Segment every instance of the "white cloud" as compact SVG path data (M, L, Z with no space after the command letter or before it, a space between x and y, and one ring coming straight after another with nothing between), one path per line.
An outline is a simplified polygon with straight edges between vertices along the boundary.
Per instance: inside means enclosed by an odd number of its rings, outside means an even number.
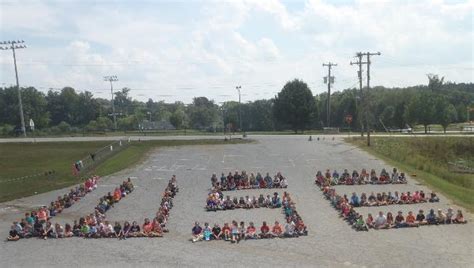
M297 77L307 81L314 93L325 91L322 78L327 70L320 65L330 60L339 64L334 70L337 90L352 86L357 82L356 68L348 64L356 51L381 51L383 55L373 58L373 85L402 86L426 83L424 73L431 72L445 75L447 80L472 82L472 59L473 39L472 18L474 11L474 0L453 4L442 1L415 1L403 2L381 1L356 1L350 4L333 4L329 1L309 0L298 10L288 8L292 3L273 0L249 1L251 0L202 2L202 5L181 5L169 14L162 13L158 3L156 8L146 8L137 3L113 8L99 3L87 8L82 4L76 4L84 9L73 10L69 4L38 2L31 2L26 6L13 2L1 3L2 12L0 30L2 38L9 39L12 33L20 33L30 47L18 54L21 84L48 87L60 87L69 85L82 90L93 90L98 96L109 97L102 75L114 74L119 76L118 87L127 86L132 88L132 94L142 100L150 97L157 100L168 94L166 101L182 100L189 103L193 96L205 95L220 102L235 95L235 85L241 84L247 99L273 97L286 81ZM0 53L0 83L13 83L11 53ZM193 9L178 19L171 19L184 12L183 8ZM255 18L258 24L248 25Z

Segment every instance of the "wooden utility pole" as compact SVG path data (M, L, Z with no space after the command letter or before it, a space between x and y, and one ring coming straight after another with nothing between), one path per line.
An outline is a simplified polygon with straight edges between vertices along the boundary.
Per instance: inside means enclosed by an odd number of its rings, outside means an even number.
M356 105L356 113L357 111L357 106L359 106L362 111L363 104L362 100L363 98L363 94L362 75L362 64L365 64L365 62L362 62L362 53L357 53L356 56L359 59L355 62L350 61L350 65L352 65L357 64L359 68L358 72L359 88L360 92L359 105L357 100L357 96L355 97L356 99L355 101ZM364 133L364 127L363 120L361 117L362 113L358 114L357 118L360 124L361 132L361 137L363 137Z
M380 51L375 53L368 52L364 53L360 52L356 54L360 61L356 62L360 65L359 78L359 82L361 86L362 82L361 65L366 63L367 67L367 89L365 95L364 93L365 117L366 122L367 138L367 146L371 146L370 137L370 126L369 121L370 99L369 95L370 91L370 63L371 65L370 57L376 55L381 55ZM362 57L364 56L368 57L366 62L362 62Z
M324 77L324 82L327 83L328 87L327 109L327 127L330 127L330 104L331 88L331 84L335 83L334 82L334 76L331 76L331 70L332 66L337 66L337 64L329 62L326 64L327 63L323 63L323 67L328 67L328 76L326 77Z

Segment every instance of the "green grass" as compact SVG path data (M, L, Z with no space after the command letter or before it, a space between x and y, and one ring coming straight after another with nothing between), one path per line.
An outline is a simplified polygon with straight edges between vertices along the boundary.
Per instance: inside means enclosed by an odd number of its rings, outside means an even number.
M0 144L0 201L4 201L19 197L30 195L55 189L60 188L73 183L77 180L73 178L71 170L72 163L105 146L111 142L64 142L60 143L8 143ZM42 174L37 176L11 181L12 179L36 174ZM49 178L43 174L47 171L55 171L53 176Z
M71 167L72 163L89 155L90 153L110 144L110 140L105 142L71 142L49 143L12 143L0 144L0 202L6 201L66 187L78 183L80 179L72 175ZM105 176L119 171L132 166L144 159L147 153L156 148L167 146L202 145L232 144L253 142L250 140L244 140L236 139L229 141L210 139L203 139L201 140L172 140L132 142L129 146L101 163L93 169L82 175L96 174L101 176ZM49 170L55 170L54 176L50 177L43 175L11 181L11 179L40 173L41 174Z
M465 207L472 211L474 210L474 174L469 174L457 173L450 171L448 162L461 162L465 165L472 168L474 167L474 137L445 137L415 138L376 137L372 139L372 147L367 147L364 139L357 138L347 139L349 141L363 149L386 161L392 165L400 168L410 174L416 174L415 178L448 196L456 203Z

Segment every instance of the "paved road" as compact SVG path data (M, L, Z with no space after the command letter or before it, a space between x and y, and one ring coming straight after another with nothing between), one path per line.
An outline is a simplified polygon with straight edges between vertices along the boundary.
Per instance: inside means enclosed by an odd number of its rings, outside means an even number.
M258 144L216 145L165 148L157 150L141 165L103 179L99 188L55 219L63 223L91 211L100 196L111 190L126 177L132 177L137 189L108 213L110 220L141 220L145 217L151 217L157 209L160 196L168 178L173 174L177 175L180 187L169 223L170 233L159 239L130 239L123 241L112 239L86 240L77 238L45 241L37 239L21 240L14 243L0 242L1 267L40 265L64 266L73 264L79 266L155 265L176 266L297 266L301 267L318 266L340 267L353 266L387 267L426 266L447 266L472 267L474 262L473 215L465 213L471 223L464 225L433 226L407 229L361 232L355 232L341 220L313 183L313 178L317 169L332 169L391 168L381 161L350 145L343 143L341 139L308 142L305 136L257 136ZM193 243L188 242L191 227L194 221L213 223L234 220L252 221L259 223L264 220L271 222L284 217L277 211L268 209L227 212L205 212L203 208L212 173L228 172L236 169L274 173L280 171L289 178L290 187L286 190L292 194L299 211L309 228L309 236L296 239L247 241L234 245L220 241ZM0 204L0 232L6 234L12 220L17 219L26 209L49 202L66 189ZM430 190L409 177L409 185L369 186L342 186L337 189L342 192ZM384 207L385 211L429 209L431 204ZM254 190L233 192L232 196L256 195L263 191ZM442 195L441 202L433 207L445 209L452 204ZM360 211L376 213L377 207Z
M0 143L15 143L24 142L28 143L35 142L67 142L90 141L108 141L125 140L130 139L135 141L142 140L184 140L207 139L223 139L223 135L187 135L189 136L179 135L174 136L171 135L167 136L91 136L83 137L79 136L71 137L43 137L37 138L29 137L25 138L21 137L17 138L0 138ZM372 134L371 137L447 137L445 136L454 137L474 137L468 133L464 134L451 134L447 135L441 134L431 134L427 135L423 134L410 135L404 134L389 134L382 133L378 134ZM266 137L273 137L277 136L283 138L291 138L304 139L304 137L308 138L309 135L262 135L258 134L254 135L253 134L248 136L250 138L263 139ZM315 138L319 136L321 137L337 137L341 138L350 137L356 137L361 136L356 132L349 134L348 133L342 134L311 135ZM242 138L242 135L232 135L233 138Z

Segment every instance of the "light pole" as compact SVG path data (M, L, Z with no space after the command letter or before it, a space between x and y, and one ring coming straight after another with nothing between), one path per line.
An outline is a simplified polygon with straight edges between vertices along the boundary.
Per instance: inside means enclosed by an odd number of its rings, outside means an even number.
M112 110L114 125L114 131L117 130L117 126L115 109L114 100L113 86L113 82L119 81L116 75L111 75L113 76L104 76L104 81L108 81L110 82L111 90L111 96Z
M18 41L12 40L14 41L6 41L0 42L0 45L6 45L4 46L0 46L1 51L2 50L6 50L11 49L13 54L15 72L17 89L18 93L18 97L20 113L21 125L22 131L24 136L26 137L26 131L25 122L24 118L22 101L20 88L19 85L19 81L17 68L16 59L15 49L21 49L26 48L26 45L23 45L25 41L21 40L16 40Z
M239 85L240 86L236 86L237 92L238 90L239 98L239 119L240 131L243 132L242 125L241 108L241 86Z

